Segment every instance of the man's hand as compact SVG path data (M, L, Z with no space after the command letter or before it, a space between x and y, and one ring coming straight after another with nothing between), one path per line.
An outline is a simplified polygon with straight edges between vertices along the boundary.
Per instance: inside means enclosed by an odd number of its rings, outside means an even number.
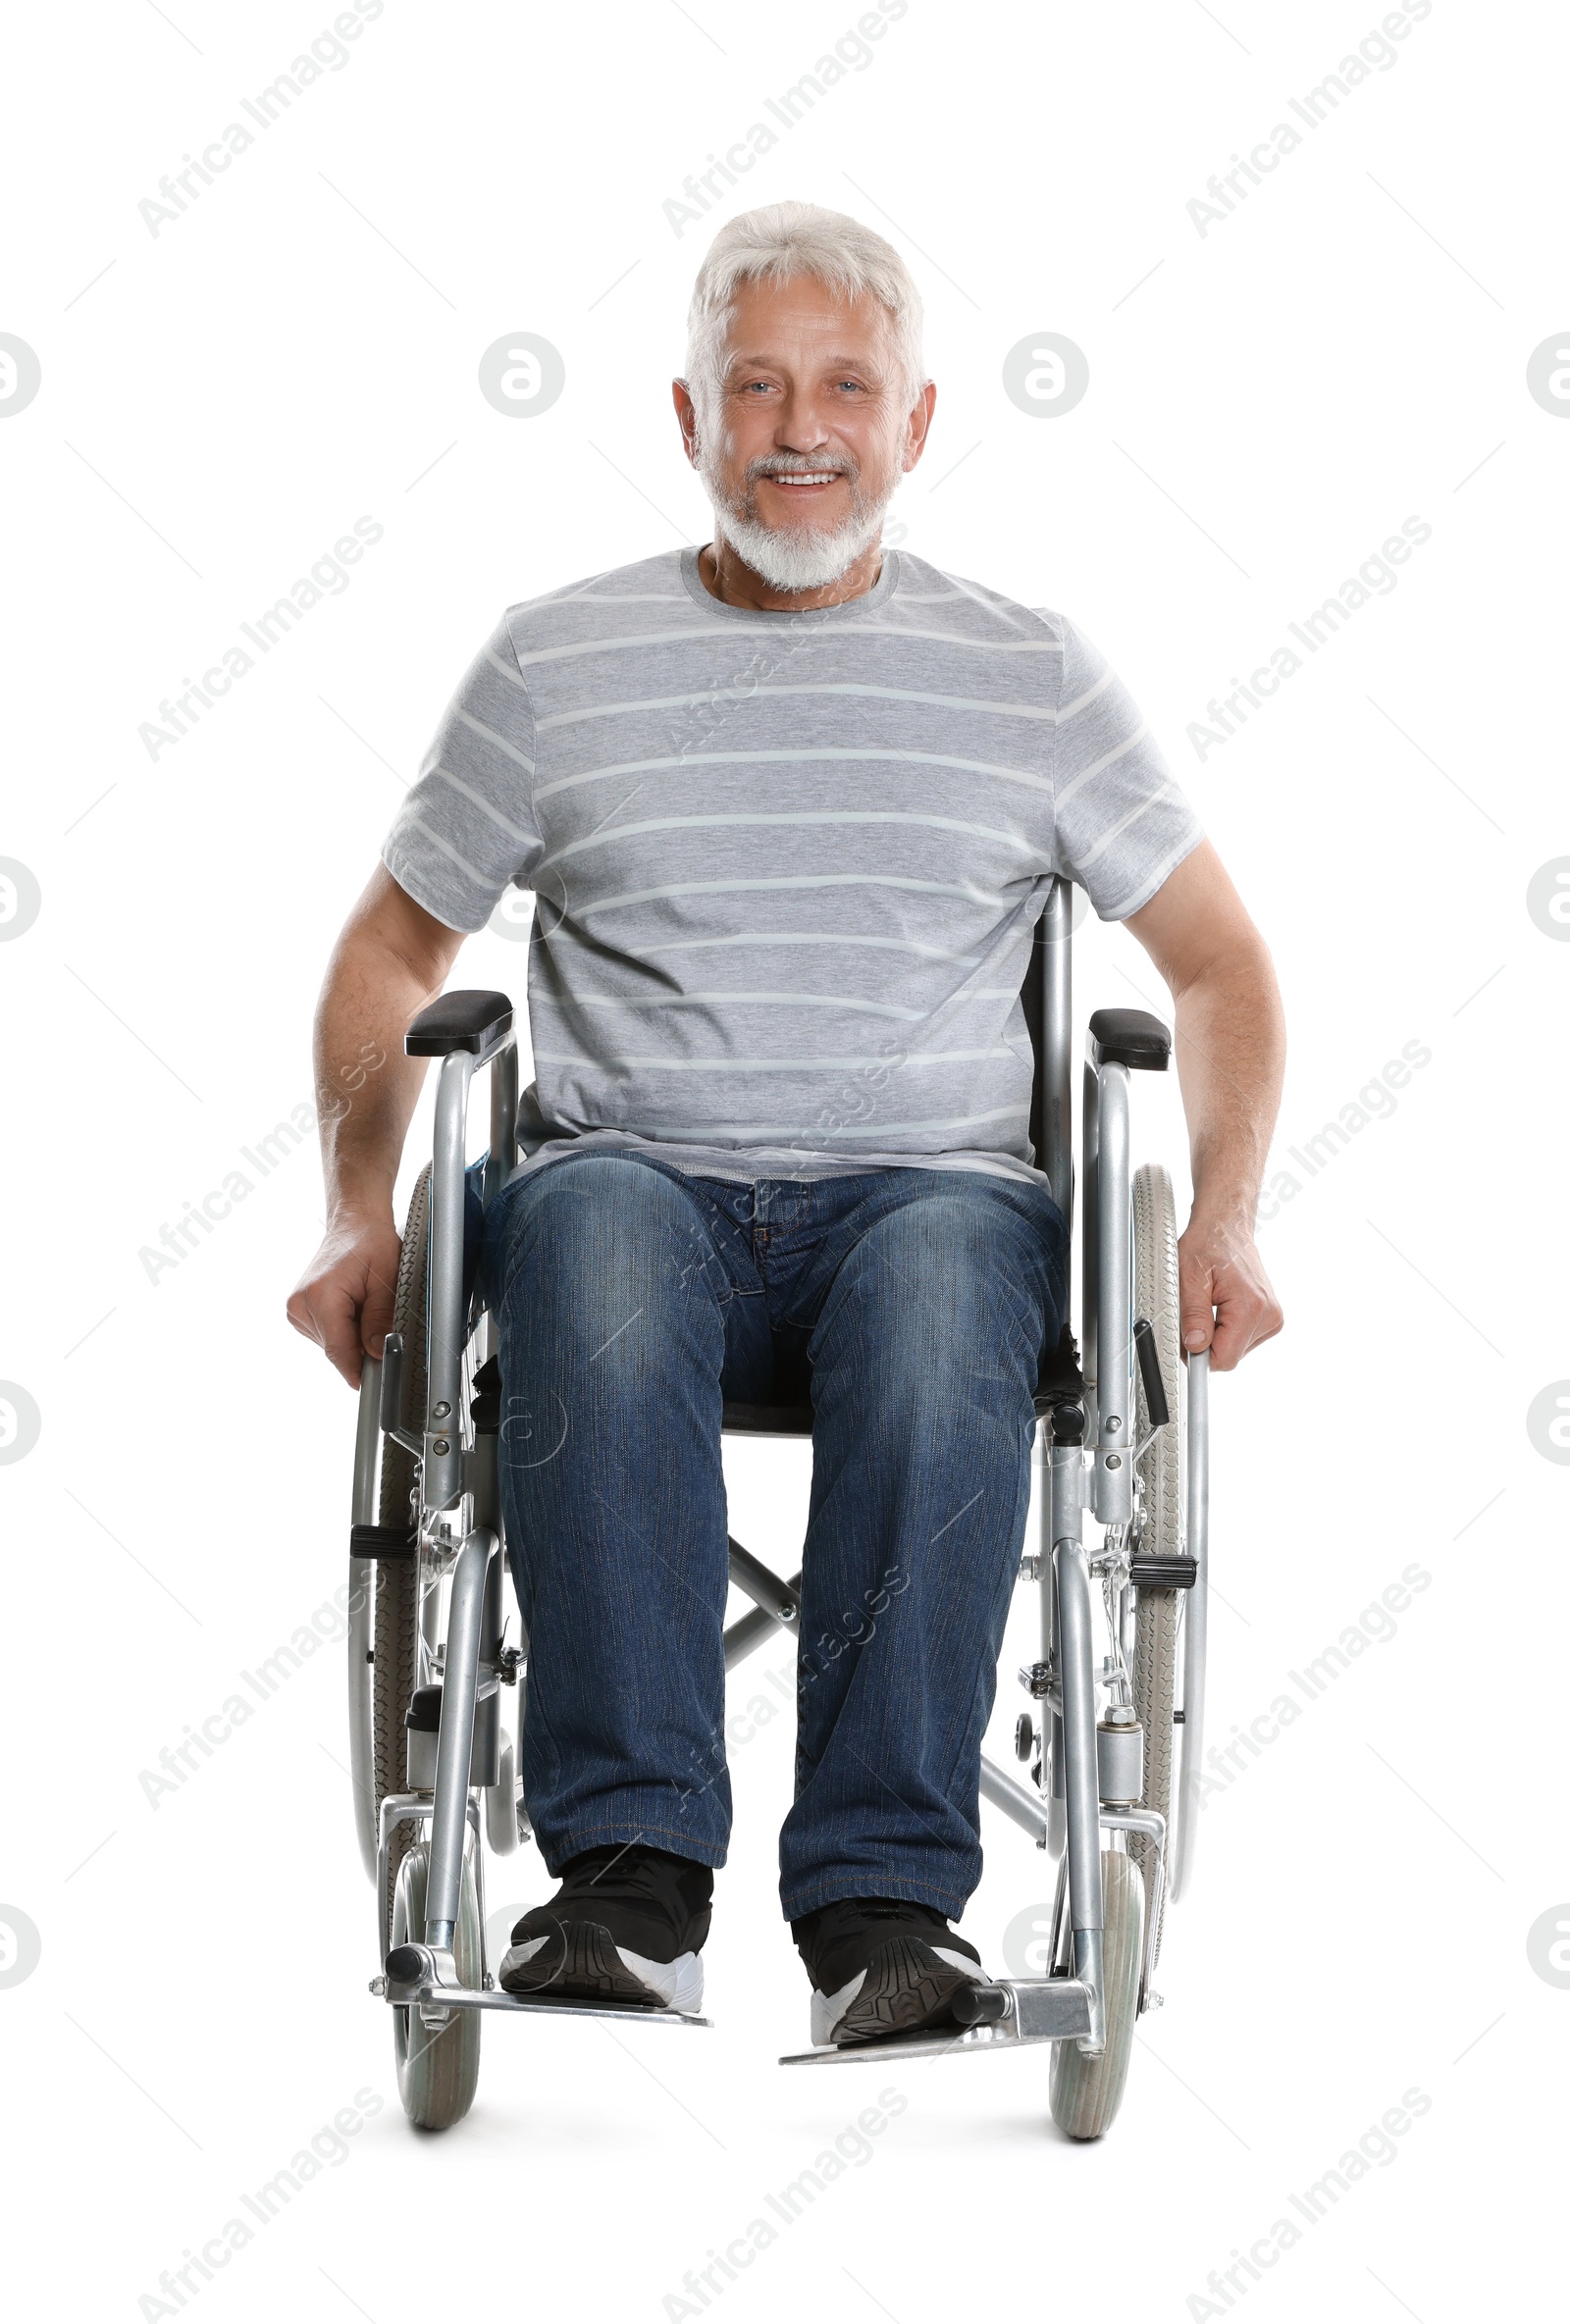
M1199 1216L1196 1212L1178 1242L1180 1333L1182 1349L1190 1354L1209 1347L1214 1371L1232 1369L1251 1349L1282 1330L1283 1315L1249 1232Z
M1176 1057L1190 1135L1193 1212L1179 1244L1180 1336L1186 1352L1209 1348L1214 1369L1230 1370L1254 1347L1282 1331L1283 1317L1254 1244L1253 1221L1281 1093L1284 1048L1280 1000L1270 956L1209 841L1202 841L1126 924L1150 954L1174 997Z
M323 1348L329 1360L352 1387L359 1385L363 1353L380 1359L386 1334L392 1326L401 1242L391 1214L383 1218L347 1217L330 1229L287 1304L287 1317L294 1328Z

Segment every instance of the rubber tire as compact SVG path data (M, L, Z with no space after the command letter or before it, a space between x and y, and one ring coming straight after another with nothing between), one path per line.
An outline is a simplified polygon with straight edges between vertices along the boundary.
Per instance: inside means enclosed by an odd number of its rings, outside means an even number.
M1135 1172L1132 1189L1135 1314L1151 1321L1172 1422L1149 1447L1137 1464L1143 1498L1142 1551L1178 1555L1183 1549L1183 1420L1186 1380L1181 1359L1176 1212L1171 1179L1163 1166L1146 1164ZM1141 1804L1164 1814L1171 1843L1178 1736L1174 1719L1183 1592L1141 1588L1135 1612L1133 1683L1135 1707L1144 1736L1144 1785ZM1156 1854L1147 1839L1131 1834L1130 1853L1145 1875L1147 1918L1153 1901ZM1150 1426L1141 1374L1135 1365L1137 1442ZM1165 1895L1158 1914L1151 1961L1158 1959L1165 1916Z
M1101 2137L1117 2115L1125 2086L1137 2014L1145 1914L1144 1881L1137 1865L1124 1852L1109 1849L1102 1854L1106 2040L1100 2057L1086 2057L1072 2039L1055 2043L1050 2080L1050 2102L1054 2121L1072 2140L1088 2141Z
M377 1561L373 1647L373 1758L378 1827L384 1798L407 1790L404 1716L417 1684L419 1622L419 1560L408 1559ZM423 1431L427 1397L427 1260L430 1173L428 1164L415 1182L404 1228L392 1327L403 1334L404 1354L399 1425L414 1432ZM407 1525L414 1517L415 1462L408 1450L383 1437L378 1520L385 1524ZM400 1862L417 1835L419 1826L406 1822L393 1828L389 1852L389 1888L382 1902L384 1925L389 1925Z
M427 2030L412 2007L393 2008L395 2068L400 2098L410 2122L434 2132L453 2127L470 2109L478 2080L482 2012L473 2008L453 2011L443 2028ZM406 1849L399 1868L392 1912L392 1945L424 1938L430 1852L428 1841L420 1840ZM471 1844L465 1853L453 1953L459 1979L467 1988L478 1989L481 1979L481 1932Z
M515 1742L510 1734L503 1734L499 1749L497 1783L484 1789L483 1803L486 1836L494 1853L499 1856L516 1852L520 1844L517 1814L517 1791L514 1770Z

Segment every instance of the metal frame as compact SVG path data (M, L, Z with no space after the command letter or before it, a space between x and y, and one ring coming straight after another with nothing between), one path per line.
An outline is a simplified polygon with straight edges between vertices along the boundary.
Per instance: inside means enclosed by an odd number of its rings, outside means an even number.
M378 1842L374 1773L372 1686L370 1677L374 1624L375 1566L373 1560L351 1557L348 1610L348 1694L350 1768L357 1837L363 1866L371 1877L376 1878ZM351 1522L357 1524L376 1522L378 1464L380 1445L379 1410L382 1363L367 1358L363 1361L357 1420Z
M1185 1499L1186 1507L1185 1539L1187 1554L1196 1561L1196 1579L1188 1595L1184 1619L1182 1684L1184 1723L1170 1890L1175 1902L1186 1893L1192 1866L1202 1782L1208 1606L1209 1410L1210 1358L1208 1350L1188 1357Z
M1097 1685L1120 1686L1122 1635L1132 1604L1126 1558L1135 1483L1129 1072L1121 1063L1085 1064L1082 1087L1084 1422L1047 1433L1038 1549L1021 1566L1039 1586L1041 1660L1022 1678L1043 1711L1031 1787L982 1757L981 1794L1060 1860L1050 1978L978 1985L970 1990L980 2021L954 2037L906 2037L787 2056L781 2063L851 2063L872 2056L960 2053L1072 2039L1090 2056L1104 2048L1102 1834L1141 1833L1153 1843L1153 1904L1182 1893L1192 1861L1202 1744L1208 1484L1208 1358L1188 1359L1186 1531L1199 1577L1186 1597L1182 1684L1184 1730L1171 1848L1164 1817L1101 1795ZM484 1967L480 1989L461 1988L452 1954L468 1830L472 1830L483 1937L483 1844L470 1757L481 1674L524 1679L500 1648L504 1562L494 1435L462 1445L464 1354L476 1330L483 1357L496 1329L489 1315L465 1316L462 1297L466 1114L474 1073L491 1065L491 1140L482 1180L487 1200L514 1166L518 1080L516 1045L510 1030L481 1055L456 1050L441 1061L431 1187L429 1403L417 1440L422 1478L418 1553L431 1585L421 1613L433 1661L440 1654L443 1699L434 1791L392 1795L374 1816L369 1665L374 1562L352 1560L349 1619L351 1766L361 1858L378 1883L383 1958L391 1941L390 1842L399 1821L429 1819L431 1851L424 1942L405 1945L371 1989L432 2021L453 2007L612 2018L624 2023L707 2025L704 2018L504 1995ZM1053 1196L1073 1231L1074 1196L1071 887L1059 878L1049 888L1038 944L1041 1029L1032 1126ZM756 1602L723 1635L727 1672L776 1629L798 1624L801 1573L784 1581L735 1540L730 1541L730 1578ZM364 1364L354 1465L354 1521L374 1523L383 1366ZM1095 1669L1093 1580L1101 1580L1115 1615L1110 1676ZM1139 2005L1146 2006L1159 1910L1148 1913ZM1104 1530L1100 1549L1086 1551L1082 1524L1087 1510ZM445 1627L437 1593L448 1581Z

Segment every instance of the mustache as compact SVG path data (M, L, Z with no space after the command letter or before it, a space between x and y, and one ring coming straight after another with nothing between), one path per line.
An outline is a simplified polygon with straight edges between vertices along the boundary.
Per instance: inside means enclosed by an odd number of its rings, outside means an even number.
M834 455L821 458L780 452L762 456L749 463L745 479L748 485L760 479L782 475L834 473L855 482L860 474L859 464L846 455Z

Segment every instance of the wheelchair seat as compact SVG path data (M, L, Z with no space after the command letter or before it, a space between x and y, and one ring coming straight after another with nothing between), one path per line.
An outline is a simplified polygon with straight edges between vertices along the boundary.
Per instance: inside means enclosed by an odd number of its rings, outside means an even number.
M752 1403L727 1401L723 1407L722 1426L725 1433L772 1436L811 1436L814 1411L810 1403Z
M723 1433L778 1437L811 1437L813 1418L809 1374L776 1380L776 1396L765 1402L724 1401L722 1420ZM1079 1404L1085 1397L1085 1385L1076 1343L1067 1318L1056 1346L1044 1352L1033 1396L1033 1407L1039 1419L1063 1404Z
M725 1433L779 1437L811 1437L814 1414L811 1394L811 1370L805 1362L777 1355L768 1399L757 1402L725 1400L721 1426Z

